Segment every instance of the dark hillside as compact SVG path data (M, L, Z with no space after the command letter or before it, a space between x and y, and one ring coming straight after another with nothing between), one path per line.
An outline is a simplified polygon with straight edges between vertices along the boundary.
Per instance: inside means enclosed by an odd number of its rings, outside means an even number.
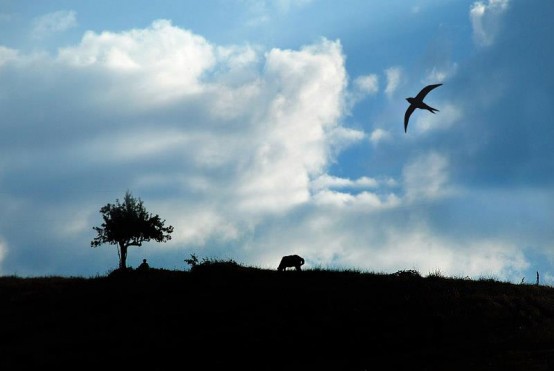
M181 369L324 370L548 370L554 368L554 289L550 287L511 284L487 280L480 281L411 275L393 275L317 270L279 272L236 266L213 266L209 269L197 269L193 272L156 270L93 278L30 278L0 277L0 317L1 323L0 370L35 369L112 369L116 367L151 370Z

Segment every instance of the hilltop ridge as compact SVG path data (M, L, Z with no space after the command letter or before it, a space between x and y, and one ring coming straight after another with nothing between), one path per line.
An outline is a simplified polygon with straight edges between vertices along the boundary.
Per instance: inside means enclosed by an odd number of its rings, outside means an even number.
M51 366L60 369L116 366L160 370L178 366L187 369L328 370L412 369L419 370L548 370L554 363L554 289L547 286L505 283L490 279L474 280L442 277L438 275L423 277L413 271L385 274L350 271L309 270L280 272L241 266L237 264L213 264L188 271L151 270L145 273L135 271L92 278L45 277L41 278L0 277L0 314L2 331L0 369L19 369Z

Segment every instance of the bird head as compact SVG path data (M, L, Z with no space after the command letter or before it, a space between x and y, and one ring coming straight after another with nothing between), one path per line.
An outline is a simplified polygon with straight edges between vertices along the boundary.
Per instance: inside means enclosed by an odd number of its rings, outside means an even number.
M413 103L414 99L413 97L408 97L410 98L406 98L406 99L410 104Z

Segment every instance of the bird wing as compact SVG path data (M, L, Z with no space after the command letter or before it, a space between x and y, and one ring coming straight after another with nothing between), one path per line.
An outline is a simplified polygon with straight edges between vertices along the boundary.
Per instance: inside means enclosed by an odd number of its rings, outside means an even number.
M416 99L422 101L423 101L424 97L432 90L437 87L442 85L442 83L440 84L435 84L429 85L423 88L418 94L415 98Z
M414 112L415 108L415 106L414 105L410 105L407 109L405 113L404 121L404 125L405 133L407 130L408 122L411 114Z

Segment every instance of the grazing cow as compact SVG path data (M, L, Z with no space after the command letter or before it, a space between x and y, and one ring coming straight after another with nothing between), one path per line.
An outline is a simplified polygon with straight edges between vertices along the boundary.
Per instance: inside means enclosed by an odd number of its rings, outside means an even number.
M277 269L279 271L284 271L289 267L294 267L297 271L301 271L301 267L305 262L303 258L297 255L288 255L290 256L285 256L282 258L280 263Z

